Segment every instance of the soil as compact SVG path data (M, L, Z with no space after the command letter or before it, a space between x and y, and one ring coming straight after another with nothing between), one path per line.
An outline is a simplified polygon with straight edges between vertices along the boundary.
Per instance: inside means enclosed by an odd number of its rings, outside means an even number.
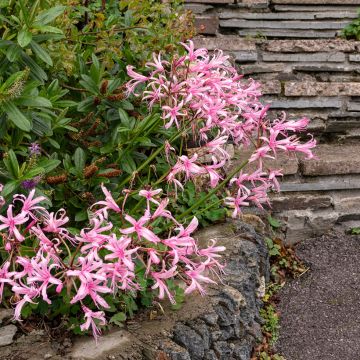
M311 269L297 279L288 283L279 293L280 301L278 308L280 315L280 337L275 350L289 360L356 360L360 358L360 236L346 235L337 231L319 238L306 240L297 246L296 253Z

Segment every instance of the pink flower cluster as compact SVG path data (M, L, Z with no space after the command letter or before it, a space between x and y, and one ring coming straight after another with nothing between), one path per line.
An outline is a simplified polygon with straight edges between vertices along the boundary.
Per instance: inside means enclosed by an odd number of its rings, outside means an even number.
M224 178L224 169L231 160L226 145L232 143L239 149L248 149L253 150L248 162L256 164L253 171L241 172L229 182L229 195L224 202L232 208L234 218L240 213L243 206L247 206L251 203L261 207L265 203L269 204L268 196L269 190L279 190L278 176L282 176L281 169L267 168L265 158L275 158L279 150L288 153L304 153L309 160L313 157L312 150L317 142L312 138L303 144L295 133L306 130L309 120L304 118L297 121L287 120L284 114L282 119L270 120L266 118L268 107L260 102L260 84L253 80L243 81L235 68L230 65L227 57L220 50L210 55L206 49L195 49L192 41L187 44L182 44L186 50L186 55L173 58L171 62L162 59L160 55L154 55L153 60L145 65L150 70L147 76L136 73L131 65L127 67L128 75L132 78L127 84L127 93L138 96L135 89L142 86L142 99L148 102L150 108L156 104L160 106L166 129L174 127L183 132L199 146L195 154L174 154L171 160L171 143L166 146L166 157L172 168L167 177L168 182L181 189L186 181L191 181L200 176L207 176L211 188L216 188Z
M7 208L7 216L0 216L0 227L4 250L8 253L7 259L0 268L0 299L2 299L5 285L10 288L13 295L11 300L15 305L14 319L20 320L23 307L28 303L36 303L39 298L50 304L56 296L60 296L62 291L71 294L70 304L80 303L84 314L85 321L81 326L82 331L91 328L96 339L100 332L97 326L106 324L105 311L110 307L105 298L108 294L115 296L120 292L141 290L136 280L135 269L136 264L142 266L146 275L152 282L152 288L161 300L166 296L175 304L174 296L168 287L167 280L178 278L182 280L186 294L196 290L205 293L202 284L215 282L206 275L210 271L221 271L222 267L217 260L219 253L225 249L212 243L208 248L199 249L192 235L199 223L195 217L186 228L177 222L166 208L169 200L165 197L161 198L161 190L141 190L139 195L146 198L147 206L142 217L136 219L122 211L106 188L101 186L106 199L92 205L92 215L89 228L82 229L78 235L72 235L66 227L70 220L63 209L55 213L49 212L40 203L46 199L42 196L35 197L35 190L31 191L27 197L23 195L15 195L12 202ZM164 238L155 234L152 229L152 223L161 218L175 227L175 232ZM121 228L113 226L110 216L115 221L124 224ZM28 251L33 251L33 256L29 255Z

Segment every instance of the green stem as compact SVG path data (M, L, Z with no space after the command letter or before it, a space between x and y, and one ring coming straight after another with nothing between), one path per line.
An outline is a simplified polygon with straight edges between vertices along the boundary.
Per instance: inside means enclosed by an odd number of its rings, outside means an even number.
M234 169L223 181L212 190L204 197L199 200L193 205L180 215L177 218L178 221L185 217L189 214L191 214L192 211L197 208L205 202L213 195L230 181L233 176L248 164L248 160L244 162L239 166Z
M154 160L154 158L164 150L165 146L165 144L164 144L153 153L150 156L147 160L134 171L134 173L138 173L139 172L143 169L150 163ZM133 175L131 174L119 184L119 187L122 187L132 179ZM174 141L182 135L182 132L178 132L180 133L177 133L169 140L170 144L173 140Z
M150 116L149 121L144 121L144 122L133 136L129 142L128 146L123 150L117 161L120 162L123 156L128 153L128 152L134 148L134 143L136 146L136 142L134 141L140 134L146 130L145 134L142 136L145 136L157 126L160 120L162 120L160 116L157 120L155 116L155 120L153 124L152 123L153 118L151 117ZM151 124L151 126L147 129L145 128L149 125L147 124Z

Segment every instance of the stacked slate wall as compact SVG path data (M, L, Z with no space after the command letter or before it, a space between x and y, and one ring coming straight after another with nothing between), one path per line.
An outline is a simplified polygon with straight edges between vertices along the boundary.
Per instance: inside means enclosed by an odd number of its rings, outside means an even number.
M279 162L284 171L283 194L274 198L274 211L287 222L287 241L293 243L304 237L321 234L337 223L352 222L344 226L358 225L360 218L360 108L360 42L343 40L340 36L342 28L357 17L357 10L360 6L360 0L188 0L185 6L194 12L199 35L195 40L197 47L205 47L211 50L220 49L231 55L244 77L261 81L264 102L271 103L270 117L280 116L284 110L290 119L306 116L311 119L310 130L320 143L317 152L319 160L307 161L300 158L287 161L281 158ZM243 156L242 150L235 149L238 158Z

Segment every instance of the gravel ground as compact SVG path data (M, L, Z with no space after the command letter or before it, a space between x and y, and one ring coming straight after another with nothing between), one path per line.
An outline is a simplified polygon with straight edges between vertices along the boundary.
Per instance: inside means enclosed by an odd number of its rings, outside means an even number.
M279 308L281 320L280 338L275 349L288 360L360 360L360 236L351 236L336 232L322 237L302 242L296 249L298 255L311 269L298 279L290 282L281 290Z

